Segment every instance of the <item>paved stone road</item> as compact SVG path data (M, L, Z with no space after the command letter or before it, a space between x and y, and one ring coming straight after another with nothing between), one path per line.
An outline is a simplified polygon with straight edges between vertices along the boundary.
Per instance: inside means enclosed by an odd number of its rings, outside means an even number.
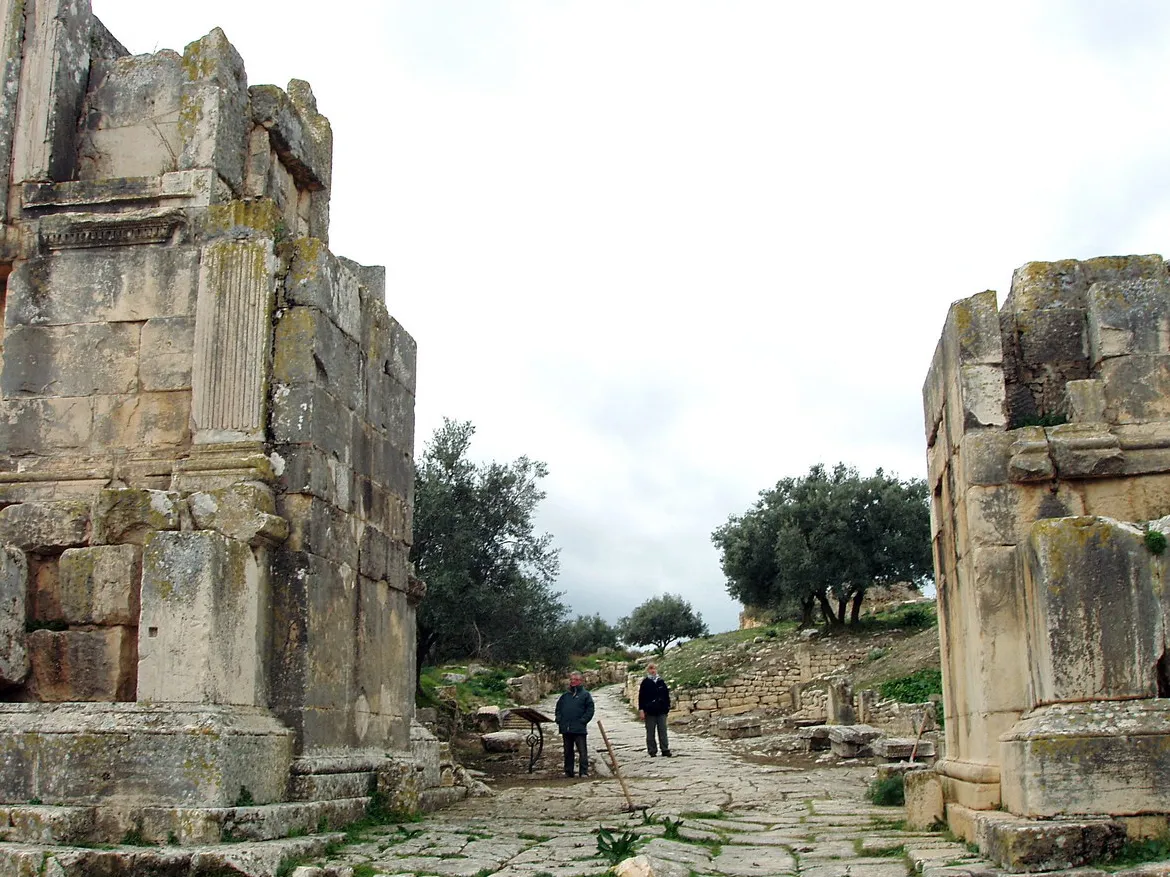
M562 775L560 739L554 733L537 772L520 784L498 790L495 796L468 800L421 823L372 831L364 843L344 848L327 864L354 866L358 874L533 877L604 874L610 865L597 856L597 827L610 828L616 837L629 830L639 836L637 854L657 858L656 875L796 876L807 877L898 877L917 872L930 877L992 877L1001 873L942 835L899 830L902 809L872 806L862 796L873 768L866 766L830 766L808 771L745 762L721 741L672 730L673 759L647 757L643 731L613 686L594 693L598 715L612 742L635 804L659 818L683 819L679 840L666 840L664 823L648 824L639 813L630 816L621 788L604 763L601 733L592 725L589 738L594 778L567 780ZM1128 875L1170 875L1169 866L1152 866L1123 872ZM1084 868L1073 873L1086 877L1103 872ZM540 707L552 714L552 699Z

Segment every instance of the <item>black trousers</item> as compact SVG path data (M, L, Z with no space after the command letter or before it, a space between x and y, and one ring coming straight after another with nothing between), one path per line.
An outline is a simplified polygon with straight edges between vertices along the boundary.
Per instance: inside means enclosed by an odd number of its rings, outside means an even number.
M566 733L562 735L564 751L564 771L566 776L570 777L574 776L574 748L579 756L579 776L588 776L587 734L583 733L579 734Z

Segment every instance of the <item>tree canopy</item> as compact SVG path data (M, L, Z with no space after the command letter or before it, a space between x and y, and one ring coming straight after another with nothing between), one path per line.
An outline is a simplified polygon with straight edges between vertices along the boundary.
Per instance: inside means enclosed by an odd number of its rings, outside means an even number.
M678 639L701 636L707 634L707 628L700 615L694 611L689 603L680 596L668 594L649 599L634 609L632 613L618 622L618 631L623 641L633 645L653 645L659 654L665 651L666 647Z
M590 616L580 615L574 620L565 624L560 634L569 653L575 655L588 655L602 648L616 649L619 642L619 634L616 628L607 622L598 614Z
M932 573L932 565L927 487L922 480L900 480L879 470L864 478L853 468L839 464L830 471L819 465L812 467L806 477L781 479L774 488L760 492L760 498L744 515L733 516L712 534L712 541L721 552L728 593L745 604L780 611L799 609L803 624L809 624L818 603L825 619L832 624L843 624L849 608L851 621L856 622L867 589L872 585L906 581L916 585Z
M502 661L543 660L555 665L564 664L568 654L562 639L554 634L564 625L566 610L553 586L558 572L558 553L549 534L536 534L533 516L545 496L537 484L547 473L546 465L523 456L510 463L475 463L467 458L474 425L444 419L416 463L414 523L414 539L410 555L418 577L427 583L427 593L417 611L417 649L419 665L451 658L472 657Z

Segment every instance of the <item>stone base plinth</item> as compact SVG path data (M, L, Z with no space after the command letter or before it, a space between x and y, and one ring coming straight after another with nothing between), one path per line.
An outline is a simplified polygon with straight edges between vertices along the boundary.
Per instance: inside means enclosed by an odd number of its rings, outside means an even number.
M970 810L987 810L999 808L1001 800L1000 775L998 766L949 758L944 758L936 763L935 768L942 780L944 798L948 805L953 803ZM952 831L959 832L952 824Z
M1064 870L1104 859L1120 851L1126 837L1125 827L1121 823L1105 819L1058 819L1040 820L1028 819L997 811L988 811L974 814L975 842L983 855L1011 872L1030 872Z
M101 805L121 807L224 808L240 804L263 804L286 800L294 734L266 710L254 707L183 704L157 705L133 703L0 703L0 804L26 804L30 801L56 805Z
M366 816L370 797L363 798L222 808L142 807L114 805L71 806L0 805L0 842L64 845L115 844L129 842L156 845L204 845L240 841L265 841L318 831L342 829Z
M1138 700L1047 705L1030 712L1001 738L1003 759L1002 776L1003 805L1012 814L1029 817L1046 817L1062 815L1132 815L1170 812L1170 699Z

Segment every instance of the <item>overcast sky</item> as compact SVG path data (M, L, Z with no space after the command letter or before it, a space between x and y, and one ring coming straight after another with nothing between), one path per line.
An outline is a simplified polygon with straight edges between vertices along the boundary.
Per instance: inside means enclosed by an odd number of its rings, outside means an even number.
M1170 251L1170 4L1159 2L854 2L568 0L361 2L92 0L96 13L133 53L177 49L220 25L244 58L251 84L308 79L335 132L331 248L341 256L388 267L388 308L418 341L417 451L445 416L476 424L475 454L502 461L526 454L550 465L540 523L561 546L561 586L573 611L616 620L649 596L671 591L689 599L715 632L735 628L739 606L728 597L709 533L779 479L839 461L913 478L926 476L921 387L950 302L990 288L1005 298L1013 269L1028 261Z

